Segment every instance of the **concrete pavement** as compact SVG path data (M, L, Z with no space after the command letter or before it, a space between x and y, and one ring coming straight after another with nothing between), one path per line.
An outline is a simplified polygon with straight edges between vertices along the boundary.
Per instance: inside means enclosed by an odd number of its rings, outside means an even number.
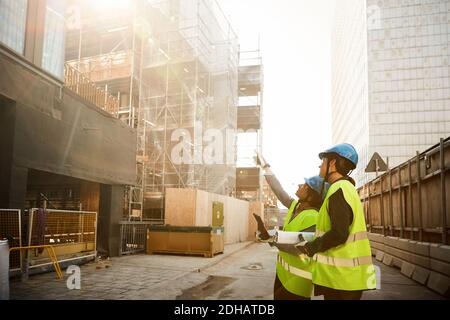
M202 300L214 299L227 300L271 300L275 273L275 262L277 251L266 244L243 243L226 246L225 254L210 259L199 257L159 255L139 255L116 258L112 259L110 268L97 269L94 262L81 267L81 290L68 290L66 284L67 274L64 281L56 281L54 273L32 276L28 282L23 283L15 279L10 285L11 299L92 299L135 300L139 299ZM445 299L442 297L401 274L399 270L375 262L381 269L381 290L366 292L362 299L390 300L405 299ZM322 297L316 297L319 301Z

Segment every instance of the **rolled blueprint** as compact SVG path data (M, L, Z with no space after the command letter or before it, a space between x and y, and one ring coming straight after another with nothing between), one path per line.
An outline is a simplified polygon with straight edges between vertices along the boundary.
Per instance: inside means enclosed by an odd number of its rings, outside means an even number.
M292 232L278 231L276 235L276 242L282 244L295 244L300 242L299 235L302 235L304 240L309 241L307 242L314 240L314 236L315 234L311 232Z

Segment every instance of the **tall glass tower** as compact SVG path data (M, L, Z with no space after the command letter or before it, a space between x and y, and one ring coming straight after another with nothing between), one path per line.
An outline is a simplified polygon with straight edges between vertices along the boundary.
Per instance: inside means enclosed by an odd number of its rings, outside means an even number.
M438 143L440 138L450 136L450 69L449 65L450 21L450 0L440 0L417 1L391 0L377 1L373 0L337 0L333 41L333 141L354 143L362 159L355 173L359 186L374 177L363 172L374 151L378 153L384 158L389 158L389 166L393 167L414 156L417 151L423 151L432 145Z

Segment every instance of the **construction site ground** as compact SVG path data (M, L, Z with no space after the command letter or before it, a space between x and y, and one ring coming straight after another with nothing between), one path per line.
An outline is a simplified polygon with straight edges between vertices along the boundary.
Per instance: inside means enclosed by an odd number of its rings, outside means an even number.
M225 254L211 258L165 255L134 255L111 259L109 263L90 263L81 267L81 290L68 290L66 282L69 277L66 273L63 280L57 280L54 273L31 276L28 281L23 282L19 279L12 280L10 284L10 298L14 300L77 300L206 300L210 299L231 300L271 300L273 296L273 286L275 274L275 263L277 251L266 244L247 242L225 246ZM381 286L379 290L364 293L363 299L390 300L411 300L444 299L443 297L401 274L400 270L381 264L374 259L375 264L381 268ZM319 300L324 297L314 297Z

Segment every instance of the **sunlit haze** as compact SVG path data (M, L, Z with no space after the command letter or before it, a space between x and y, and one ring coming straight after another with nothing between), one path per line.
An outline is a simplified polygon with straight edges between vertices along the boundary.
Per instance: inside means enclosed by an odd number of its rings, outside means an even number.
M230 20L239 37L242 50L252 50L260 46L264 67L264 119L263 154L272 167L283 186L290 194L294 194L298 184L306 177L317 175L319 163L318 154L323 148L327 148L331 143L331 31L335 0L219 0L220 5Z

